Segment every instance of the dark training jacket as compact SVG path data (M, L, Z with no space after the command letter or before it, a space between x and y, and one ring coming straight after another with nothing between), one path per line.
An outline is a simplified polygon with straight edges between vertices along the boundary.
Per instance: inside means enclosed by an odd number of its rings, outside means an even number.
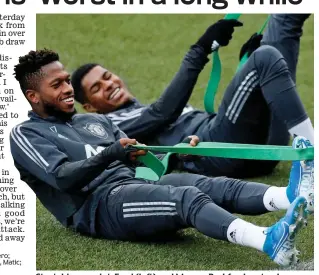
M62 121L54 117L43 119L30 110L29 115L30 119L14 127L11 132L10 139L11 151L16 167L19 171L22 179L30 186L44 206L64 225L69 226L69 218L87 201L93 205L87 205L93 217L101 196L107 194L108 190L124 181L135 177L135 169L113 158L103 157L99 152L117 140L127 136L104 115L90 114L75 114L69 122Z

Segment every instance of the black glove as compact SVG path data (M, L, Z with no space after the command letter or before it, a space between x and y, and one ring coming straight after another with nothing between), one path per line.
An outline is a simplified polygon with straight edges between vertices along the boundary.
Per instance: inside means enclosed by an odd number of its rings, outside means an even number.
M136 151L140 150L134 147L130 146L123 147L118 139L117 141L112 144L103 150L102 153L103 157L108 160L112 160L113 161L118 160L126 164L131 164L132 162L130 159L130 153Z
M206 31L199 39L196 43L196 45L200 45L208 55L212 52L212 45L214 41L217 41L220 46L227 46L232 37L232 33L234 32L234 28L236 27L243 26L243 25L244 24L237 20L233 19L228 20L224 19L222 19L217 22L209 27Z
M260 44L263 37L263 35L261 34L254 33L243 45L240 51L239 58L240 61L246 52L247 54L248 52L248 57L258 48L260 47Z

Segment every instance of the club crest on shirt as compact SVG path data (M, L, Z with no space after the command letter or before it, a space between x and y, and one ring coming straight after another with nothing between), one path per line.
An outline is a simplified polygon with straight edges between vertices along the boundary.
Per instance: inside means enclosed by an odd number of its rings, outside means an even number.
M101 124L97 123L87 123L85 127L82 127L86 130L93 135L100 138L107 138L108 136L107 132L105 130Z

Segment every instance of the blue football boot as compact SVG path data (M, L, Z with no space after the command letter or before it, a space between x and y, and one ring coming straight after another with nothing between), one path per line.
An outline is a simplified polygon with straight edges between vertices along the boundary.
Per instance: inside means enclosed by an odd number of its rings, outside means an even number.
M288 198L290 203L294 201L296 197L301 196L305 197L307 204L307 210L309 214L312 214L314 210L314 160L307 160L303 161L293 161L291 170L290 175L289 183L286 192ZM304 148L313 147L309 140L301 136L297 136L294 140L292 146L295 149L300 148Z
M268 254L271 259L278 264L284 266L288 266L294 264L298 262L298 256L300 253L296 248L295 243L296 235L306 222L307 213L306 211L307 203L305 197L297 197L292 203L286 213L286 215L275 224L264 231L266 235L266 239L263 247L263 251Z

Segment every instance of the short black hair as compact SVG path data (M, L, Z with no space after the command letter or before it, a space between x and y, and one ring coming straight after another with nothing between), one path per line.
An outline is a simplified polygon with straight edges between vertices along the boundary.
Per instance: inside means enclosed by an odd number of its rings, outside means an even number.
M42 50L30 51L27 55L19 57L19 63L14 66L14 73L16 80L20 83L20 87L24 95L28 89L36 89L40 78L43 77L43 73L41 70L42 67L55 61L59 61L59 57L58 53L48 49L40 49Z
M84 92L81 82L84 76L91 71L94 67L99 66L99 64L95 63L88 63L79 67L73 72L71 77L71 81L74 91L75 98L79 103L83 104L87 102L87 99Z

